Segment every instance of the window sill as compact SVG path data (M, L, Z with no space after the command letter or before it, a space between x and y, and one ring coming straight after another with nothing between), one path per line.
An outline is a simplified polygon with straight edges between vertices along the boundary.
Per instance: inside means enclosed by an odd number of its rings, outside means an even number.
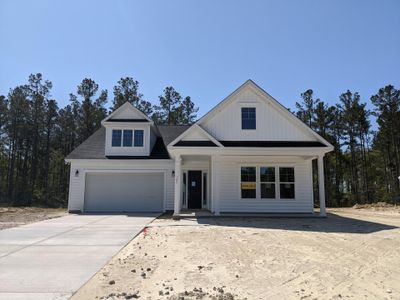
M247 201L251 200L254 201L254 200L259 201L292 201L297 199L293 198L239 198L240 200Z

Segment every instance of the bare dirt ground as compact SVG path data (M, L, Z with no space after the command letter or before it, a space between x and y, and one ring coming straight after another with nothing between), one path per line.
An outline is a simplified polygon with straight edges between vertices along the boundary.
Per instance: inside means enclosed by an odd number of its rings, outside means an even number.
M29 207L0 207L0 230L18 226L23 225L30 223L39 221L58 217L67 215L66 209L60 208L51 208Z
M175 221L163 218L155 220L147 229L134 239L84 286L71 299L169 299L173 300L196 299L234 300L241 299L400 299L400 210L397 206L385 209L364 208L358 209L351 208L329 209L329 218L205 218Z

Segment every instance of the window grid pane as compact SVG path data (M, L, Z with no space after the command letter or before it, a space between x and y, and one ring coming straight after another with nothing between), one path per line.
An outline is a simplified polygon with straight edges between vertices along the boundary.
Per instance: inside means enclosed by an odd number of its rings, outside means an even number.
M281 167L279 168L280 182L294 182L294 168L290 167Z
M126 147L131 147L132 145L132 137L133 131L131 130L124 130L123 133L123 146Z
M275 183L261 183L261 198L271 199L275 199Z
M261 198L266 199L274 199L276 198L276 194L275 187L276 187L275 182L275 167L260 167L260 182Z
M134 146L137 147L143 147L143 132L144 134L143 130L135 130L134 133Z
M112 130L112 146L115 147L121 147L122 134L122 130Z
M242 129L256 129L256 109L254 108L243 107L241 110L242 114Z
M275 168L273 167L260 167L260 181L263 182L275 182Z
M295 197L295 186L294 181L295 183L294 168L292 167L280 167L279 170L280 190L280 198L283 199L294 199Z
M284 183L283 185L281 182L280 187L280 198L285 199L294 199L295 197L295 193L294 184Z
M252 199L256 198L256 167L241 167L241 197L244 198L248 198Z

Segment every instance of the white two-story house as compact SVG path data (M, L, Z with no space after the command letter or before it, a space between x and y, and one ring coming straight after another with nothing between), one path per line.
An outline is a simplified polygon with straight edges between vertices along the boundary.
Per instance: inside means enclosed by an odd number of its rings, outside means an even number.
M102 127L67 156L66 160L71 166L68 209L72 212L161 212L173 210L176 215L185 210L207 210L217 215L231 213L313 213L314 202L313 197L312 160L318 160L320 215L325 216L325 198L323 160L325 154L333 150L333 146L303 123L272 97L252 81L248 80L194 124L178 126L156 125L148 117L127 102L102 121Z

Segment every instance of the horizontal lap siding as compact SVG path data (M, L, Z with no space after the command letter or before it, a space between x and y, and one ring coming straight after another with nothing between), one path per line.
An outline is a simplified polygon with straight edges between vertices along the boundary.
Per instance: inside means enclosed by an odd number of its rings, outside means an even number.
M311 174L310 161L305 162L294 164L295 168L295 195L296 199L287 200L255 199L240 199L240 176L239 171L240 165L244 165L247 163L227 162L220 162L219 181L220 212L260 212L283 213L295 212L302 213L310 213L313 209ZM254 163L249 163L249 165L254 165Z
M172 170L166 172L166 198L165 209L168 210L173 210L174 208L174 178L172 175Z
M70 175L69 194L68 209L69 211L73 211L82 210L83 208L83 200L82 196L84 189L84 182L83 177L81 172L78 176L75 176L75 172L76 168L75 165L71 164Z
M71 162L70 180L69 191L68 210L73 211L78 210L83 211L84 206L85 186L85 172L94 172L98 170L107 173L107 169L111 172L130 172L128 171L137 172L165 172L165 180L166 190L165 209L169 210L173 209L174 191L174 179L171 174L172 174L173 166L172 162L162 162L149 165L144 161L134 162L136 161L125 162L122 164L116 160L116 164L109 164L108 161L104 164L99 163L87 165L84 161L82 165L78 162ZM75 177L75 171L79 169L79 175Z

